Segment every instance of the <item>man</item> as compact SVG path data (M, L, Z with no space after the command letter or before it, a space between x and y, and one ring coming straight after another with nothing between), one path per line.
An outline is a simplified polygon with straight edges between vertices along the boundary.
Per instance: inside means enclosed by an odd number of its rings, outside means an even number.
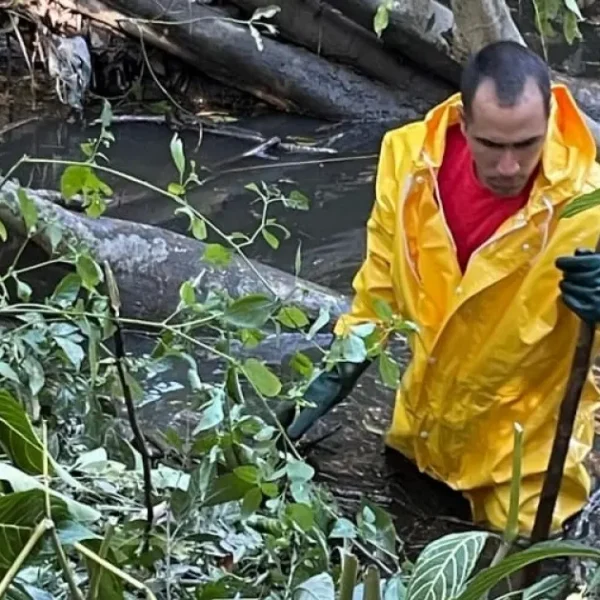
M578 316L593 322L600 318L600 256L576 250L595 247L600 231L600 208L594 208L569 219L558 218L572 198L600 187L600 174L594 141L567 88L551 84L548 69L539 57L521 45L503 41L482 49L464 68L460 92L430 111L425 119L386 133L383 141L376 182L376 199L367 227L367 256L353 282L355 294L350 312L339 319L334 332L343 337L355 324L378 321L373 304L378 297L388 302L396 313L420 326L420 339L412 344L413 358L399 389L386 444L413 460L419 469L462 492L469 501L475 521L497 530L505 526L509 504L514 422L525 428L519 524L521 535L531 532L579 329ZM590 493L590 479L583 464L593 439L593 414L600 396L590 375L585 383L553 523L553 532L582 507ZM346 363L314 380L305 397L317 406L304 409L287 431L296 440L320 416L348 395L367 363Z

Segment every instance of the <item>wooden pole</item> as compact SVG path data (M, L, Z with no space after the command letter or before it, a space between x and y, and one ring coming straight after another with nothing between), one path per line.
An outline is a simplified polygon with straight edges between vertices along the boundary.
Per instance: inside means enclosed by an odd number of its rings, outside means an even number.
M550 529L563 474L564 467L582 390L590 368L592 348L594 343L595 329L595 323L581 322L578 341L573 357L570 374L565 393L560 408L559 418L536 516L531 537L531 544L535 544L548 539ZM532 585L540 574L541 562L536 562L526 569L525 580L527 586ZM596 247L596 252L600 252L600 238Z

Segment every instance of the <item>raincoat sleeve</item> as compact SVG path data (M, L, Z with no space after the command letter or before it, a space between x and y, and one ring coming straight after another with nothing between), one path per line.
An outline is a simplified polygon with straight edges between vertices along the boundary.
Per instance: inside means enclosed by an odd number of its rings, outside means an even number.
M359 323L380 321L373 304L376 299L381 299L387 302L395 314L399 314L399 302L392 285L391 268L396 225L397 200L404 183L398 180L397 171L399 161L396 149L397 143L389 132L383 139L378 165L375 188L376 198L367 225L366 257L353 281L354 295L350 311L340 317L335 328L335 334L340 335L348 333L351 327Z

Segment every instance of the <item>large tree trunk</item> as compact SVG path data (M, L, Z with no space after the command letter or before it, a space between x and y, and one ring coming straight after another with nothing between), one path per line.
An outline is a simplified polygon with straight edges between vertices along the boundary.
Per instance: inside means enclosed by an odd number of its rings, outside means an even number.
M386 83L395 88L406 89L406 83L414 77L414 69L401 64L403 61L393 56L384 49L383 44L374 33L368 31L329 6L319 0L286 0L279 3L280 12L271 19L277 26L283 38L304 47L321 56L345 63L356 68L368 76ZM251 16L255 10L274 5L273 0L231 0L237 5L246 11L247 16Z
M254 293L270 293L259 277L263 278L280 299L286 298L304 308L312 319L316 318L322 307L330 310L332 321L350 307L348 298L318 285L299 279L275 268L252 261L246 262L236 255L227 267L221 269L202 259L206 245L198 240L156 227L112 218L93 218L62 208L48 200L55 194L48 191L40 192L30 189L26 192L34 200L41 220L56 219L63 230L90 249L93 256L100 263L107 261L113 269L121 296L123 317L159 321L171 315L179 303L179 289L184 281L195 281L200 298L210 290L226 291L233 297ZM25 235L24 223L19 215L16 193L19 185L9 180L0 191L5 201L0 205L0 219L10 231L19 235ZM42 233L34 239L47 253L51 255L51 240Z

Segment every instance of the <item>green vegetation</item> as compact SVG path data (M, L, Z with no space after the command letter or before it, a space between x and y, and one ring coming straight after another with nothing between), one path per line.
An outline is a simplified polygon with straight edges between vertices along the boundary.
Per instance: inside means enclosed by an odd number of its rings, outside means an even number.
M291 358L289 376L278 375L257 357L236 358L230 348L235 340L250 350L270 331L302 331L310 338L330 320L325 313L313 324L301 309L271 295L267 281L264 293L235 298L212 292L201 298L192 281L181 285L178 310L163 322L134 322L120 315L119 291L109 265L97 263L90 251L54 221L41 219L34 201L21 188L17 202L28 233L12 264L0 278L0 456L0 596L16 600L58 598L116 600L135 597L208 600L222 598L432 600L436 599L479 600L497 583L526 565L546 558L566 555L600 559L600 552L577 544L551 542L510 554L516 534L516 510L503 538L479 531L448 535L430 544L413 565L405 558L390 515L365 498L356 515L342 515L327 488L314 482L314 469L304 461L273 418L272 403L291 399L301 404L304 390L315 375L340 360L362 361L368 355L379 359L380 375L387 385L396 387L401 370L382 344L389 335L412 334L416 328L400 319L383 303L378 304L380 326L362 326L321 354L317 364L300 351ZM268 214L271 204L281 203L291 210L308 210L309 200L299 191L284 193L276 188L250 183L248 190L262 207L256 232L226 234L186 202L186 193L200 182L195 163L187 160L183 143L175 134L170 145L175 177L166 190L138 181L173 200L176 211L189 217L190 234L207 242L204 259L224 267L260 236L274 248L291 233ZM187 361L191 407L199 416L193 431L166 430L164 456L152 456L137 422L136 405L144 395L141 382L146 374L167 368L173 358ZM104 105L102 134L82 146L83 161L65 163L61 184L64 198L82 197L88 216L102 216L112 191L101 176L110 170L106 154L112 142L110 106ZM60 263L70 269L50 296L38 302L23 275L34 270L40 273ZM122 330L130 325L143 326L154 333L154 349L147 358L129 355ZM22 267L19 261L29 242L43 231L52 239L53 255L40 264ZM555 575L530 588L523 598L548 598L568 581ZM208 380L201 375L201 362L210 355L223 363L223 375ZM486 543L499 547L494 564L482 569L476 565ZM515 427L515 474L520 466L520 433ZM126 412L132 435L123 434L122 414ZM0 202L8 202L1 188L16 168L0 182ZM519 477L515 476L513 500L518 503ZM295 261L296 275L302 270L300 250ZM11 237L10 228L1 225L1 238ZM251 408L257 401L264 417ZM24 157L17 166L34 160Z

